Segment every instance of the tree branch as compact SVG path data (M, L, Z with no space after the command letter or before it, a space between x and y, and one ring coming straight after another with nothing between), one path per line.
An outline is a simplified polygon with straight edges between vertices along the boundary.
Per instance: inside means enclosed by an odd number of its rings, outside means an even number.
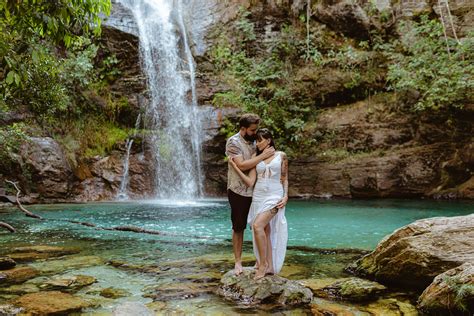
M11 232L13 233L17 231L10 225L4 222L0 222L0 227L3 227L7 229Z
M38 215L32 213L23 207L19 199L20 194L21 192L15 182L7 180L4 181L11 184L17 189L16 200L17 204L20 210L25 213L26 216L29 217L40 219L42 219L42 217Z

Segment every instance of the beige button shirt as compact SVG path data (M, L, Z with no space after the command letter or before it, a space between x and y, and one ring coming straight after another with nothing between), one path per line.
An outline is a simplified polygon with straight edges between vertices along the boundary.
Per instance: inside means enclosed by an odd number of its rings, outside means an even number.
M226 147L226 152L227 157L231 158L233 157L242 156L244 160L249 160L256 151L256 146L253 142L249 142L244 139L240 134L240 132L232 136L227 140ZM253 187L248 187L238 174L229 163L228 165L228 183L227 188L237 194L244 196L251 197L253 192Z

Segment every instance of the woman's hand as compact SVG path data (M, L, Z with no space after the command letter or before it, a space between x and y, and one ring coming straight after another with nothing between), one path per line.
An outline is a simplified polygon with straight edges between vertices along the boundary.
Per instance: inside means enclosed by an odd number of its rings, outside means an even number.
M288 196L284 196L277 204L276 207L280 209L281 208L285 207L288 201Z
M238 168L238 167L233 159L235 158L231 157L229 159L229 163L231 164L233 168L237 170Z

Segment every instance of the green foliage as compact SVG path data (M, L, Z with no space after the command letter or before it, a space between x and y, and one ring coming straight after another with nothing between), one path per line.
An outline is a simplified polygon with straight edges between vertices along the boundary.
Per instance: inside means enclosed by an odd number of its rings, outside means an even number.
M79 119L69 120L62 122L63 128L61 128L64 132L53 134L54 138L66 149L66 153L70 160L74 160L76 156L82 158L86 158L98 155L103 156L113 148L117 142L125 141L131 132L127 129L122 128L115 124L103 118L93 115L86 115Z
M460 43L451 38L444 39L442 25L436 20L429 20L427 16L422 16L420 22L415 22L411 27L408 23L403 23L404 34L400 42L396 42L389 55L393 62L389 68L388 78L393 90L401 92L415 90L420 93L420 97L414 105L413 109L418 111L427 110L436 110L462 107L469 100L473 101L474 77L474 38L472 34ZM447 46L449 44L449 53Z
M19 32L22 37L28 38L33 36L52 40L56 44L63 44L67 47L71 46L76 40L80 40L82 34L87 34L92 31L97 35L100 33L100 29L101 21L100 14L110 14L111 4L110 0L57 0L53 1L49 0L4 0L0 2L0 20L11 29Z
M474 285L465 283L461 281L459 277L443 276L443 280L448 286L452 292L453 298L454 298L453 302L453 306L449 306L456 309L460 311L467 312L469 307L467 306L468 300L474 296Z
M27 140L25 132L25 128L24 124L18 123L13 123L15 124L0 127L0 170L11 170L13 165L15 164L15 156L18 152L21 144Z
M245 10L243 7L240 7L239 12L239 16L240 16L239 20L237 20L235 24L236 28L239 31L238 36L240 39L242 43L245 43L255 40L256 38L254 27L254 23L253 23L249 20L250 12Z
M14 153L18 152L18 150L22 142L26 140L26 135L24 131L24 125L20 123L13 123L12 125L8 125L0 128L0 152L3 153L7 152L10 153Z

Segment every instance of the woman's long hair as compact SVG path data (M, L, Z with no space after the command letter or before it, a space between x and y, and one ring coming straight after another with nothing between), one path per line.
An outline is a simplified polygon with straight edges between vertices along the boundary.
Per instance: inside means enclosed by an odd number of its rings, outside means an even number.
M270 147L274 147L276 151L276 148L272 134L269 129L265 128L262 128L257 130L256 135L257 140L268 139L270 139L270 143L269 145ZM256 152L257 156L261 154L264 151L260 151L257 146L257 150Z

